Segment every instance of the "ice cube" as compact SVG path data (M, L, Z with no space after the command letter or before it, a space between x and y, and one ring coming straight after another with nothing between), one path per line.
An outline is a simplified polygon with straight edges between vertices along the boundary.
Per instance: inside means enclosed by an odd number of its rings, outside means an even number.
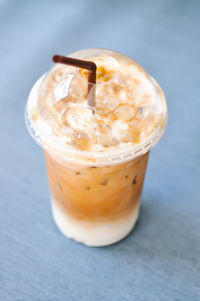
M116 84L121 87L124 87L128 85L129 77L128 75L121 72L120 72L116 78L115 81Z
M119 106L120 102L118 98L116 97L109 96L107 97L103 100L103 104L111 111L112 111Z
M135 89L128 89L127 93L128 97L131 97L129 98L134 99L136 95L136 93Z
M73 146L79 149L84 150L88 150L90 147L91 143L90 138L86 133L78 131L79 132L74 132L72 136L72 142Z
M87 83L86 79L79 77L81 76L75 75L70 83L69 88L69 95L75 98L76 98L77 101L84 98L86 96L87 92Z
M117 141L115 140L111 130L111 127L109 125L103 124L98 124L98 130L97 128L98 136L98 143L103 146L106 147L107 147L111 146L116 145Z
M139 107L139 110L141 115L143 119L149 118L149 116L154 115L155 115L156 112L155 111L154 105L153 107L151 104L145 104L147 105L143 105Z
M55 101L59 101L59 100L68 96L69 86L71 86L71 83L74 76L74 74L66 74L64 80L63 78L61 82L59 82L59 84L55 87L54 91L55 95Z
M115 113L115 114L118 118L119 119L123 121L127 121L131 120L134 116L135 115L135 111L134 108L126 104L122 104L124 105L121 105L116 109L114 113Z
M142 129L138 126L133 126L129 125L129 129L128 132L131 138L130 141L132 141L134 143L139 143L141 135Z
M92 61L96 63L97 67L97 83L99 82L103 82L105 83L109 81L114 79L117 75L119 71L119 64L117 60L114 57L106 55L102 55L101 57L95 57L91 59Z

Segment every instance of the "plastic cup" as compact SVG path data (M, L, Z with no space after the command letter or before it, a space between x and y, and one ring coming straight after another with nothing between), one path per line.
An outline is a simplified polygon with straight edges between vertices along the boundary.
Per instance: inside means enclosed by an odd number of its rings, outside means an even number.
M28 99L26 110L26 121L29 132L37 143L43 148L46 163L48 179L52 204L52 211L55 222L62 233L67 237L90 246L103 246L112 244L120 240L130 233L134 227L139 215L140 201L150 149L156 144L161 137L165 129L167 118L167 109L164 95L161 89L156 82L152 78L152 83L155 87L158 96L163 103L165 109L162 118L148 138L140 143L136 146L129 146L125 149L106 152L90 152L73 149L68 149L67 153L58 152L52 147L50 148L41 141L40 137L32 128L29 117L32 108L37 101L39 91L43 77L36 82L32 89ZM84 52L81 58L84 58Z

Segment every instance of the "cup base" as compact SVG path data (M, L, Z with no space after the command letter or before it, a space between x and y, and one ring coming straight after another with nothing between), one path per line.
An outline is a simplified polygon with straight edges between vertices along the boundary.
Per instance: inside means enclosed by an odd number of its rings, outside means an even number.
M65 236L78 242L84 244L88 246L97 247L105 246L113 244L121 240L125 237L131 232L134 227L139 216L139 205L127 216L116 220L106 221L101 222L80 220L72 217L63 212L56 204L52 199L52 213L56 224L59 229Z

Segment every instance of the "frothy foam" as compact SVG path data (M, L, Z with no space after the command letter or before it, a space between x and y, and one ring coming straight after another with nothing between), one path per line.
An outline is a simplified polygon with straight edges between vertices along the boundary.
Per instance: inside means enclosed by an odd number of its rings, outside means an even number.
M94 110L88 106L87 99L87 71L60 64L58 64L48 73L40 86L38 97L36 102L29 107L29 117L32 126L37 134L40 138L43 144L58 150L67 147L85 151L95 151L99 152L120 149L128 145L136 145L150 136L156 126L161 123L165 116L165 106L156 88L151 79L140 66L131 60L127 60L125 56L113 53L113 55L100 54L102 55L87 58L91 61L94 61L97 65L96 104Z

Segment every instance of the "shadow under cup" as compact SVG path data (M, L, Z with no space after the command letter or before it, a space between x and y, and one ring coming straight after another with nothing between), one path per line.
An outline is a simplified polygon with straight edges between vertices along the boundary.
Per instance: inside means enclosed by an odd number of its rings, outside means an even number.
M95 246L100 246L115 243L127 235L133 228L137 220L139 213L139 204L148 160L149 152L146 153L138 158L125 163L102 166L82 165L68 162L47 151L44 151L52 203L52 210L55 221L60 230L68 237L88 245Z

